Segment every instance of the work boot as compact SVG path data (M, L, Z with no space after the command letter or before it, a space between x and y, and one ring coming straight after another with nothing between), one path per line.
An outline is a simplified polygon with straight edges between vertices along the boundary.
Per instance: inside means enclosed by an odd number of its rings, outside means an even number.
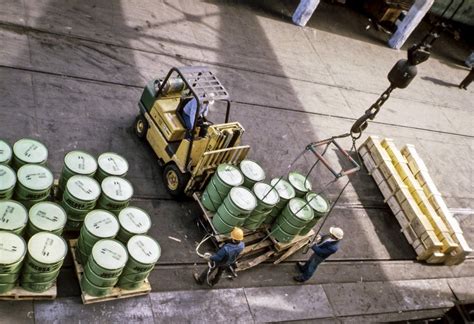
M302 277L298 275L299 276L294 276L293 278L296 282L303 283L305 282Z
M203 283L200 279L200 278L199 274L195 273L193 273L193 277L197 284L202 285Z
M301 272L303 272L304 267L305 263L303 262L297 262L296 265L297 270Z

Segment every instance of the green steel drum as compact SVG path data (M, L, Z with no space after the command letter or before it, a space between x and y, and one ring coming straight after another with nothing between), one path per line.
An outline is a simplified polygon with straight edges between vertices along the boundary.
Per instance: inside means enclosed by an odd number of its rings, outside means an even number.
M258 182L261 182L265 180L265 173L263 169L260 165L253 161L249 160L242 160L239 165L240 170L242 173L244 177L244 181L243 186L244 186L252 190L253 186Z
M94 179L88 176L80 175L74 175L68 179L64 193L63 197L63 201L69 206L77 210L91 210L95 208L96 204L101 192L100 184Z
M40 202L31 207L29 211L29 220L27 228L27 236L30 237L39 232L43 232L44 231L53 233L57 235L61 235L67 220L67 215L63 208L59 205L53 202Z
M17 141L13 146L13 154L12 167L16 170L27 164L34 164L45 165L48 157L48 151L45 145L38 141L31 139L25 138Z
M22 237L16 234L10 232L0 231L0 246L1 250L0 255L0 293L5 293L14 288L18 279L26 253L26 244Z
M275 218L279 215L290 199L295 198L296 194L295 190L291 184L287 181L282 178L275 178L271 180L271 186L275 188L278 193L280 198L279 202L275 205L265 223L270 224L274 221Z
M122 274L119 279L118 286L124 289L130 289L137 288L141 285L148 275L153 269L161 254L161 249L158 243L152 238L146 235L135 235L127 242L127 249L129 256L129 258Z
M143 210L139 208L135 207L128 207L120 211L118 218L120 225L120 229L116 238L123 243L126 244L132 236L142 234L146 234L151 227L151 220L149 215Z
M5 200L0 202L0 231L9 231L21 236L24 231L28 221L28 213L25 207L20 203L16 201L12 200Z
M113 176L123 177L127 174L129 166L127 160L121 156L115 153L108 152L100 155L97 160L98 164L98 168L95 174L95 177L100 184L106 177Z
M235 227L240 227L245 221L246 217L254 210L257 205L257 200L254 194L248 188L241 186L232 188L212 219L212 223L217 232L221 234L228 234Z
M323 197L313 192L309 192L305 197L305 199L309 204L313 210L314 216L312 220L302 229L299 235L304 235L308 234L311 230L317 223L317 222L329 212L330 208L330 203Z
M244 227L250 230L255 230L260 227L263 222L267 219L272 210L279 201L279 196L277 191L269 185L262 182L260 182L255 184L252 190L255 195L257 199L257 205L250 215L245 219Z
M0 139L0 164L4 165L8 165L10 162L12 158L12 150L9 144L6 142Z
M312 190L312 188L311 184L307 178L299 172L293 171L288 174L288 180L290 184L294 187L296 195L296 197L303 198L306 194L308 192Z
M82 151L76 150L77 151L72 151L66 154L64 158L64 164L59 181L59 187L61 191L64 191L67 182L72 176L77 175L81 175L93 177L97 169L97 162L95 158L91 155L87 153Z
M126 179L114 176L111 176L104 179L101 184L102 193L98 201L98 206L99 208L111 211L117 213L124 208L128 206L129 202L133 195L133 188L130 182Z
M91 255L89 257L88 264L90 264L90 268L94 273L100 277L108 278L117 277L122 273L123 269L127 262L128 258L128 254L124 245L118 241L110 239L103 239L94 244Z
M272 237L281 242L285 243L289 242L313 219L314 215L313 210L305 200L300 198L293 198L288 203L276 220L271 229L271 233Z
M228 164L222 164L218 166L216 171L203 193L201 201L205 208L211 211L217 211L221 204L228 194L230 190L234 187L241 186L244 181L244 177L238 168L232 165Z
M64 239L60 236L50 232L39 232L31 237L28 243L28 251L24 267L23 266L20 282L22 287L27 290L37 292L46 291L54 285L67 252L67 245Z
M80 283L82 290L86 292L89 295L98 297L107 295L112 292L113 286L103 287L98 286L93 284L88 278L87 276L83 274ZM115 278L113 279L117 280L119 279Z
M12 170L9 166L0 164L0 200L7 200L12 198L14 191L14 190L16 183L16 174L13 169Z
M90 212L85 217L78 241L78 246L79 260L82 264L86 263L89 256L95 243L102 239L114 239L119 230L119 224L115 216L107 211L98 209Z
M36 202L47 199L50 195L50 191L54 180L53 175L49 169L41 165L27 164L20 168L17 173L17 184L15 190L15 198L24 201L36 201Z

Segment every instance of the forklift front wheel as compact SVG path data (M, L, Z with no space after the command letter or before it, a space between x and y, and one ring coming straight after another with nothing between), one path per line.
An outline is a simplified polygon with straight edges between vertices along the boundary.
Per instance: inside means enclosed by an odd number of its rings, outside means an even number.
M144 116L140 114L136 118L134 126L135 132L138 138L142 139L145 138L148 128L148 123Z
M174 163L170 163L164 167L163 176L167 191L174 197L179 197L183 195L186 185L189 180L189 176L181 172L178 167Z

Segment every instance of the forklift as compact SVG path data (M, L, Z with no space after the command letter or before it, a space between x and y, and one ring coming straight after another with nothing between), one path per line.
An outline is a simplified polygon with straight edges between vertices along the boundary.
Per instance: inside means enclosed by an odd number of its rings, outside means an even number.
M142 93L139 103L139 114L136 118L134 125L135 132L138 137L148 142L158 157L158 161L163 168L163 179L167 190L172 196L177 197L184 195L190 196L196 191L201 191L220 163L227 163L236 165L246 157L250 148L248 145L241 145L241 139L245 130L239 122L229 122L230 108L230 102L228 92L214 74L206 67L172 67L164 79L154 79L147 84ZM215 124L200 115L202 107L211 99L215 101L214 107L225 107L225 123ZM184 108L190 100L195 100L197 107L193 124L191 128L187 129L184 117Z

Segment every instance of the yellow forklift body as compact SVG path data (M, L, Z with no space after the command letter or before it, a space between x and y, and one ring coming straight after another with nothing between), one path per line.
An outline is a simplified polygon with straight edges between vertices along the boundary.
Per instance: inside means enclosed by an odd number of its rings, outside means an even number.
M183 125L181 121L177 115L177 108L180 102L179 98L160 99L155 102L150 112L151 116L156 122L160 130L161 130L167 141L176 141L184 139L186 130Z

